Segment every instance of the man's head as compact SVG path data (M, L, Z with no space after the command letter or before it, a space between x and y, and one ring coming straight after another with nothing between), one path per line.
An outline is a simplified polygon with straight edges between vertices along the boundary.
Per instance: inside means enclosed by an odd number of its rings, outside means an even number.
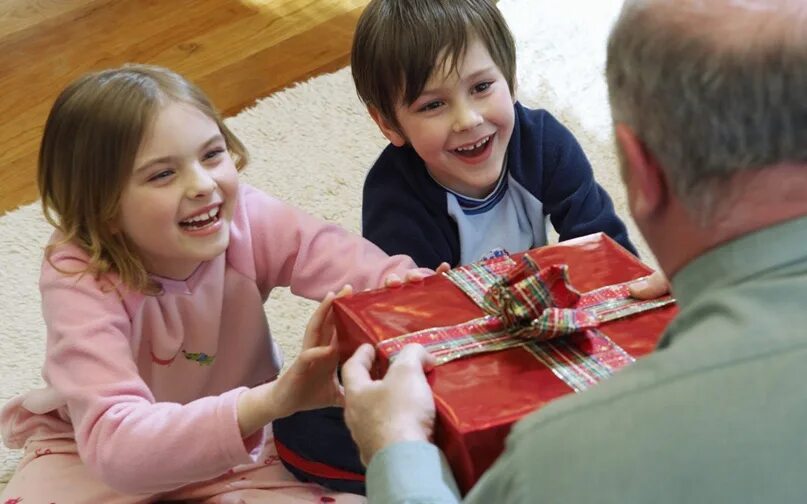
M354 38L351 63L354 80L359 95L385 135L395 146L410 143L424 160L433 177L447 187L469 196L482 196L498 178L513 125L513 99L515 87L515 49L513 40L505 21L491 0L373 0L362 14Z
M794 202L786 212L781 205L783 194L770 179L776 172L787 176L794 187L807 187L807 5L801 0L628 0L609 40L607 74L612 108L632 213L661 263L669 248L670 215L686 218L713 237L711 245L799 213ZM741 222L738 218L751 203L764 209Z

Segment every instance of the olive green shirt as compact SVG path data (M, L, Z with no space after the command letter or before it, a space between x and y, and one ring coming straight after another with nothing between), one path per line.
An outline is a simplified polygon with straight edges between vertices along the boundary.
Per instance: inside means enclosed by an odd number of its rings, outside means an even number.
M807 216L743 236L710 251L688 264L673 280L673 291L681 310L664 335L656 351L588 391L561 399L517 422L509 436L506 450L466 497L464 502L492 504L521 503L642 503L807 502L807 236ZM410 442L391 445L374 456L367 470L368 500L380 503L451 503L459 500L453 478L438 449L427 443Z

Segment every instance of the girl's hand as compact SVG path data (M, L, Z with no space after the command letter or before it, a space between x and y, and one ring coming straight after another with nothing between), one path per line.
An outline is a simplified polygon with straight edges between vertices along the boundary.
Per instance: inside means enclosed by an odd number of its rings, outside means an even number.
M343 405L344 393L336 374L339 356L337 338L333 318L332 303L335 298L351 294L352 289L348 284L336 295L329 293L313 314L306 328L301 353L288 369L278 378L273 396L278 417L288 416L296 412L330 406Z
M237 405L237 414L241 435L245 438L256 432L275 419L285 417L300 411L325 407L343 405L344 392L336 376L339 354L331 306L334 298L351 294L352 288L347 285L336 295L329 293L313 314L307 326L300 355L277 380L257 386L242 393L239 397Z

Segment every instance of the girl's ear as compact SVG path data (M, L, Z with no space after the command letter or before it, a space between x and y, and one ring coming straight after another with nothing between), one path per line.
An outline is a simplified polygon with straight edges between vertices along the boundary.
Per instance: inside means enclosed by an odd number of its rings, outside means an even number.
M385 117L374 107L368 106L368 112L379 128L382 133L391 143L397 147L403 147L406 143L406 139L403 134L399 131L397 127L389 123Z
M119 223L119 216L115 216L107 221L106 224L111 235L116 235L121 233L121 227Z

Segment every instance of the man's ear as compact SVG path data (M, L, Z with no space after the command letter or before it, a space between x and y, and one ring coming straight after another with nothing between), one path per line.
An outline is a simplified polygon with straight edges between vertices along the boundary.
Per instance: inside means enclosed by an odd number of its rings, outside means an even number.
M397 127L389 123L385 117L373 106L367 106L368 112L379 128L382 133L391 143L397 147L401 147L406 144L406 138L399 131Z
M622 123L618 123L615 127L615 134L622 156L623 179L627 187L628 197L631 212L636 220L643 220L659 212L668 203L669 195L669 186L664 173L653 153L649 151L643 142L630 127Z

